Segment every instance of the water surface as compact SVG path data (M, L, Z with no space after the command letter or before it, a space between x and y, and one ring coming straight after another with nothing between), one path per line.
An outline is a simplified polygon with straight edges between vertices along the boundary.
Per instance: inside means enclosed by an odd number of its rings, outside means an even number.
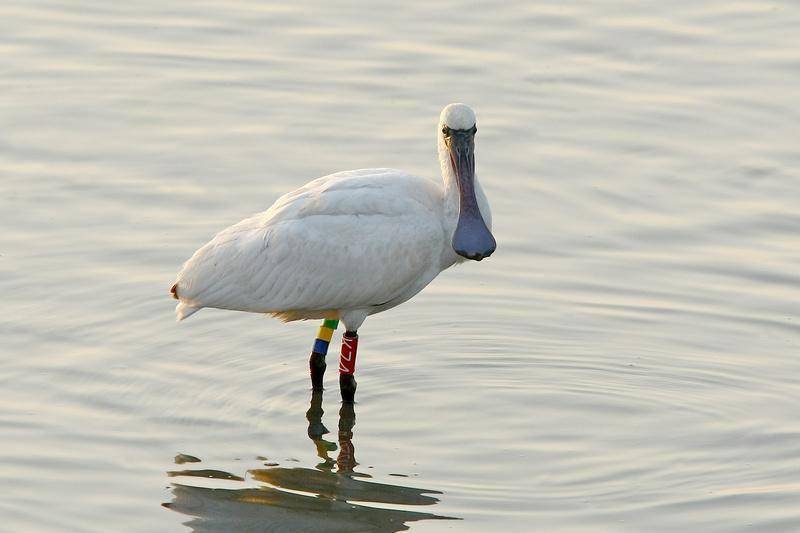
M795 2L520 2L370 3L208 1L193 3L11 0L0 5L0 437L1 527L13 531L131 531L328 530L509 531L798 531L800 493L800 175L800 9ZM208 310L175 324L168 290L182 261L218 230L268 206L281 194L332 170L392 166L437 179L435 128L440 107L452 101L467 101L478 112L477 171L491 201L498 249L491 259L448 270L410 303L369 319L361 330L358 404L342 414L333 370L324 399L311 397L306 365L317 324L283 324L260 316Z

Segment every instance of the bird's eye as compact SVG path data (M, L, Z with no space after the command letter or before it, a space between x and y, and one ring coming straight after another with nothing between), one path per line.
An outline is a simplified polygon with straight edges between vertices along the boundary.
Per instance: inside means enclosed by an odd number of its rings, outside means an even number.
M475 126L473 126L472 131L473 136L477 131L477 127Z
M449 136L451 132L451 130L448 126L444 125L442 129L442 132L444 136Z

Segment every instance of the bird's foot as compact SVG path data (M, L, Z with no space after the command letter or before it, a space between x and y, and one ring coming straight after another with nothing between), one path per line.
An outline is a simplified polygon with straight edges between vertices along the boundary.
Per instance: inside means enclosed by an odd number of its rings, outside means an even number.
M341 397L343 402L349 404L354 403L354 397L356 390L357 384L353 374L342 373L339 377Z

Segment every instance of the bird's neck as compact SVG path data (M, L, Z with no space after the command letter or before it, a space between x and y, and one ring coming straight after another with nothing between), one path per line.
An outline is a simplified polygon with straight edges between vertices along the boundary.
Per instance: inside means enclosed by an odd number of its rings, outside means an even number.
M455 231L457 224L460 206L459 205L460 199L457 178L451 162L449 152L445 144L441 134L439 134L438 152L444 188L444 196L443 200L444 204L445 224L446 229L450 235Z

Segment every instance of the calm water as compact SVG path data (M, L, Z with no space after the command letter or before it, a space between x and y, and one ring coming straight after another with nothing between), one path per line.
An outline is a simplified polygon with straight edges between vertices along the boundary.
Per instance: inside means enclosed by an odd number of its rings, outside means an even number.
M409 3L286 3L209 0L195 3L13 0L0 3L0 477L2 531L482 531L740 531L799 531L800 519L800 4L788 1ZM466 101L478 111L477 169L493 206L498 252L489 260L447 271L412 302L368 320L361 332L358 404L341 412L335 373L329 370L326 397L311 397L306 366L317 323L282 323L256 315L207 310L178 325L167 292L181 263L216 231L270 205L282 193L335 169L393 166L438 179L434 132L440 108L450 101Z

